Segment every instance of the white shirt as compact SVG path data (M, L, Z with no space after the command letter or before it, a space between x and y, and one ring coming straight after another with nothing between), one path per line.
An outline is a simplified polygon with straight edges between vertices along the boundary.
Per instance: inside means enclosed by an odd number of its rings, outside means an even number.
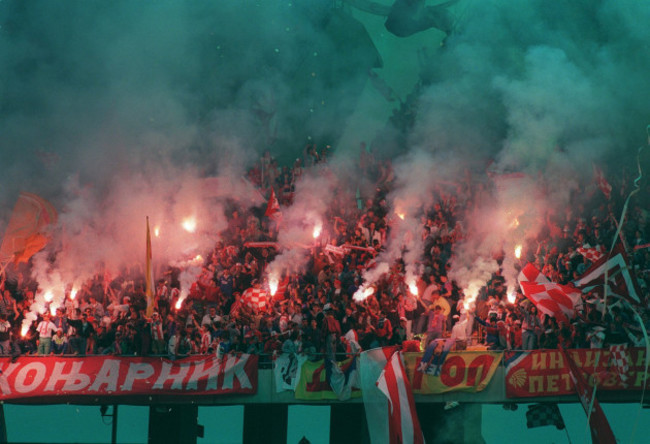
M37 329L37 330L39 334L39 338L51 338L53 332L56 332L57 328L57 327L54 323L49 320L47 321L42 321L38 324Z

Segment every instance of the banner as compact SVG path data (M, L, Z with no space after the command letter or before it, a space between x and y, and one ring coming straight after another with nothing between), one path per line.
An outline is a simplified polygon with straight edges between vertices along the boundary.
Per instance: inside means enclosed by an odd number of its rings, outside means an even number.
M445 359L438 376L417 370L423 355L419 353L403 353L408 377L412 384L414 394L438 394L453 391L461 391L478 392L484 390L491 380L503 357L503 352L477 351L465 351L461 352L450 352Z
M21 399L36 397L68 396L187 395L253 394L257 392L258 375L257 370L258 356L244 354L239 356L226 355L221 361L214 356L190 357L173 361L159 358L90 356L82 357L19 357L16 362L11 362L11 358L0 358L0 400Z
M505 352L506 366L506 397L528 397L551 396L574 394L575 390L572 384L568 365L560 350L534 350L536 351ZM645 349L639 348L629 348L628 353L626 374L621 375L621 366L616 363L619 359L616 354L607 349L579 349L567 351L574 360L579 371L583 372L590 386L597 384L599 390L642 390L645 366Z
M327 370L325 364L325 360L317 361L305 361L300 369L299 379L296 386L295 393L296 399L307 400L338 400L339 396L333 391L327 379ZM349 358L345 360L337 363L342 372L347 373L351 366L355 365L354 358ZM361 392L358 383L351 391L351 397L356 398L361 397Z
M303 364L306 360L306 356L302 354L288 353L282 353L274 360L273 367L276 392L281 392L287 390L295 391L300 370Z

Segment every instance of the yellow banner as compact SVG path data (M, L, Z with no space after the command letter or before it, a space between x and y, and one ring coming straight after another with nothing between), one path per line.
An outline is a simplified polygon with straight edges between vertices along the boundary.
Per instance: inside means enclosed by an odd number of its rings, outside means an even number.
M503 356L503 352L475 351L465 351L461 352L450 352L446 357L439 371L430 368L424 372L418 370L423 354L419 353L405 353L404 357L407 374L415 394L438 394L453 391L461 391L478 392L484 390L491 380Z

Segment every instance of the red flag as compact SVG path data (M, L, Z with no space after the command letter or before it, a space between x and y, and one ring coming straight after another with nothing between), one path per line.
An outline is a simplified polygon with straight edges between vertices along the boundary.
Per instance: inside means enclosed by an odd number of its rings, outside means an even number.
M242 295L242 299L244 303L251 307L255 308L259 310L265 308L268 296L267 292L259 288L254 288L252 287L244 291Z
M593 264L578 280L574 281L574 285L585 293L595 289L602 291L605 284L605 274L607 271L608 287L608 294L612 294L625 299L633 305L638 306L644 304L644 298L635 276L632 274L630 265L624 248L621 242L617 242L614 248L610 254L604 256Z
M600 248L593 247L589 248L581 247L577 247L576 251L592 263L596 262L604 256L604 255Z
M519 283L524 282L550 282L550 280L544 275L531 263L527 263L521 271L518 277Z
M0 262L5 264L11 261L16 263L26 262L49 242L51 235L50 231L52 226L56 224L58 216L53 206L46 200L34 194L26 192L21 192L17 200L0 246Z
M389 410L389 435L391 444L407 443L424 444L424 439L418 419L413 396L410 385L406 377L406 373L401 353L396 351L387 363L376 384L379 389L388 399L390 405Z
M565 322L566 323L575 316L575 306L579 304L582 300L580 291L572 287L550 282L519 282L523 293L537 308L542 313L547 314Z
M593 392L589 387L587 382L571 356L562 346L560 349L569 368L569 373L573 384L578 394L581 403L589 419L590 426L593 444L616 444L616 439L605 415L598 401Z
M603 171L593 163L594 176L594 180L599 188L603 193L608 200L611 198L612 187L605 178Z
M277 222L281 221L282 214L280 210L280 205L273 188L271 188L271 192L265 213L265 216Z

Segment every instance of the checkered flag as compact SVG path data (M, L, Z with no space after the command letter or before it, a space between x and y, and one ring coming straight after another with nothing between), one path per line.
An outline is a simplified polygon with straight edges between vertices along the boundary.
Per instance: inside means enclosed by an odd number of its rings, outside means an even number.
M629 361L629 357L628 348L627 344L622 344L618 345L610 345L610 361L616 370L624 387L628 386L627 379L628 381Z
M527 423L527 427L530 428L539 427L549 425L555 425L558 430L562 430L566 427L557 404L536 404L534 405L529 405L526 413Z
M604 254L601 248L589 247L590 248L580 247L575 250L584 257L590 262L593 263L601 259L604 255Z

